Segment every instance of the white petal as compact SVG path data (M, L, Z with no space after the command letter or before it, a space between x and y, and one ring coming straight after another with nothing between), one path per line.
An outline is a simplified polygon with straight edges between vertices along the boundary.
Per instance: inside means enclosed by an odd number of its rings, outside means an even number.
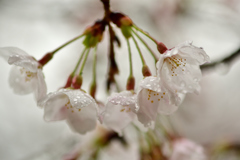
M152 122L154 122L156 118L158 110L158 105L154 104L159 102L154 101L149 98L149 90L147 89L143 89L138 93L137 100L137 104L139 107L139 109L137 113L138 119L141 123L143 123L145 127L150 126Z
M64 92L69 98L72 105L74 107L78 109L88 106L93 103L95 104L96 103L94 99L88 94L80 90L69 90L65 92Z
M28 55L26 52L16 47L4 47L0 48L0 56L1 56L7 61L9 59L10 55Z
M171 156L170 155L170 160L205 160L207 159L205 154L204 151L203 147L195 143L194 142L187 139L178 139L173 142L173 152Z
M36 74L31 74L31 77L29 77L26 75L26 71L21 67L13 66L10 72L9 81L10 86L11 86L16 94L25 95L23 94L28 94L32 92L33 92L36 87L38 82Z
M160 71L160 76L162 80L167 87L169 89L173 92L180 92L184 93L191 92L199 92L200 90L199 82L202 76L201 71L198 65L192 65L186 62L186 65L185 63L181 65L177 66L173 66L175 65L168 61L167 61L165 62L164 62L161 70Z
M135 104L132 104L128 106L116 105L110 102L109 101L106 105L106 108L102 115L103 115L103 123L110 128L117 132L121 134L122 129L124 129L129 123L133 121L134 117L136 116L134 112L133 113L131 108L134 108Z
M34 58L28 55L10 55L8 61L8 62L11 66L13 64L19 66L20 66L31 72L37 72L39 64L35 59L32 59Z
M46 81L45 83L44 76L41 69L38 69L37 76L37 80L38 78L37 82L37 86L35 90L35 96L37 101L41 99L46 96L47 90Z
M203 63L210 62L210 58L209 57L203 49L204 48L195 47L197 46L192 45L192 43L191 43L187 41L188 42L184 42L186 43L179 46L175 47L178 48L178 53L181 57L186 58L190 58L195 61L196 61L198 65L205 64Z
M47 121L56 121L66 119L67 115L67 107L65 106L68 102L69 101L68 97L64 93L57 91L56 92L50 93L45 97L39 101L38 102L38 106L43 107L44 107L44 119Z
M82 108L80 109L72 107L74 108L70 108L66 110L68 110L68 116L67 121L69 125L72 130L81 134L85 134L87 132L95 129L96 125L97 118L96 103L90 103L89 105Z
M158 92L162 92L160 91L162 90L160 84L161 86L160 78L152 76L148 76L150 77L147 77L140 81L139 85L141 90L143 88Z
M110 102L113 104L118 105L123 105L121 106L133 104L136 102L136 95L130 91L122 91L124 92L116 93L114 94L109 97L108 100Z

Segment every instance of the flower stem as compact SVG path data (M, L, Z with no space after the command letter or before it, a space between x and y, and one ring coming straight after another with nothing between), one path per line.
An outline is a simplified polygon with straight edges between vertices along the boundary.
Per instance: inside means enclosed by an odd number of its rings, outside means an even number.
M87 53L86 51L85 57L80 70L79 73L79 75L82 75L82 72L84 68L86 62L90 51L90 48L88 48Z
M70 40L59 47L50 53L53 55L61 49L75 41L84 36L86 34L82 34Z
M143 67L146 63L143 56L138 44L135 38L132 36L132 38L135 44L140 56L142 63Z
M128 47L129 59L130 72L129 77L132 77L133 75L132 61L132 57L131 50L130 46L129 39L126 39Z
M76 67L75 65L74 71L70 74L73 75L74 75L79 67L80 64L87 49L86 47L85 47L81 54L81 55L78 61Z
M151 54L155 61L155 63L156 63L158 59L156 55L155 54L147 44L136 32L132 29L132 31L137 37L145 46Z
M138 27L134 24L133 23L133 27L138 31L139 31L150 39L155 43L158 44L158 41L156 40L146 32L142 30L142 29Z
M96 70L97 56L97 45L94 50L94 55L93 68L93 84L97 83L96 82Z

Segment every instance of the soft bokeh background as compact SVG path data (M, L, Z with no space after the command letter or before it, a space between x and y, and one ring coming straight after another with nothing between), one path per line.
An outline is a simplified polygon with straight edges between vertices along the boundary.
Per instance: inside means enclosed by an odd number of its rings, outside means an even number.
M232 53L240 47L240 0L234 0L121 0L111 0L112 8L129 15L138 26L147 31L157 39L165 43L169 48L186 40L193 40L194 45L203 47L213 61L220 59ZM25 0L0 0L0 47L9 46L17 46L39 59L47 52L52 50L68 40L80 34L84 28L103 16L102 4L97 0L43 0L39 1ZM0 59L0 72L1 78L0 89L0 159L9 160L42 160L59 159L73 147L81 137L71 132L65 122L47 123L42 120L43 110L37 107L32 95L20 96L14 94L8 84L8 75L11 67L2 59ZM240 125L239 121L240 105L240 69L240 59L231 68L221 66L205 73L202 82L202 91L199 95L189 94L177 112L172 117L172 122L179 133L204 144L225 140L240 141ZM68 75L72 70L82 49L81 40L58 52L53 60L44 69L49 92L54 91L64 85ZM99 48L98 76L102 76L99 80L99 99L105 99L104 84L103 78L106 76L107 42L104 41ZM122 73L117 78L119 82L125 81L129 71L123 55L127 55L125 41L122 48L117 50L117 60ZM86 80L91 78L90 70L91 66L90 61L85 70ZM135 58L134 68L136 72L140 70L139 58ZM149 56L148 60L149 64L153 62L143 46L144 55ZM105 41L109 36L105 35Z

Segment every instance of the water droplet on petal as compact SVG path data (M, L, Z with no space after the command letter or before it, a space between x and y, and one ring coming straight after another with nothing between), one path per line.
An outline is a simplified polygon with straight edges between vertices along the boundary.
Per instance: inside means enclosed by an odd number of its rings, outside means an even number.
M185 82L181 82L181 87L185 87L186 83L185 85Z

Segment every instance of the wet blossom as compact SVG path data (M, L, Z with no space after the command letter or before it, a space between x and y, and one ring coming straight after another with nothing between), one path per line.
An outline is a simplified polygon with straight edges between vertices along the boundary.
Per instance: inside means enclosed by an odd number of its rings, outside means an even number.
M88 94L80 90L62 89L61 90L51 93L50 93L44 98L38 102L38 106L43 107L44 109L44 119L47 121L55 121L67 119L66 120L72 130L81 134L83 134L89 131L94 130L96 126L98 110L97 109L97 105L94 99Z
M199 82L202 76L201 71L199 66L205 63L210 61L209 57L202 48L197 47L192 45L192 42L188 41L187 41L183 43L182 43L171 49L162 50L159 46L159 50L164 52L160 55L160 57L158 63L157 62L158 75L161 79L166 87L173 92L180 92L185 93L190 92L190 93L194 92L197 93L200 91L200 87ZM165 48L165 45L164 47L161 48Z
M138 113L137 111L138 120L146 126L150 126L152 122L154 122L158 113L163 114L170 114L176 110L178 110L177 109L181 102L181 99L179 95L180 94L172 93L168 90L166 88L162 87L160 79L157 77L150 76L143 79L140 83L139 87L139 91L137 95L137 105L139 108Z
M178 139L176 139L171 142L168 142L163 145L163 154L171 160L207 160L206 155L204 151L203 147L188 139L182 138Z
M136 100L136 94L130 91L122 91L124 92L116 93L114 94L109 97L105 109L102 114L103 118L103 122L105 125L119 133L121 133L122 129L124 129L129 123L133 121L133 120L136 116L136 114L135 114L137 109L135 104Z
M10 85L13 89L16 94L24 95L27 94L34 92L37 101L38 100L42 98L46 95L47 90L46 85L42 71L41 66L33 57L29 55L24 51L18 48L14 47L3 47L5 48L0 48L0 54L3 58L7 60L10 65L14 65L11 70L9 78L9 83Z

